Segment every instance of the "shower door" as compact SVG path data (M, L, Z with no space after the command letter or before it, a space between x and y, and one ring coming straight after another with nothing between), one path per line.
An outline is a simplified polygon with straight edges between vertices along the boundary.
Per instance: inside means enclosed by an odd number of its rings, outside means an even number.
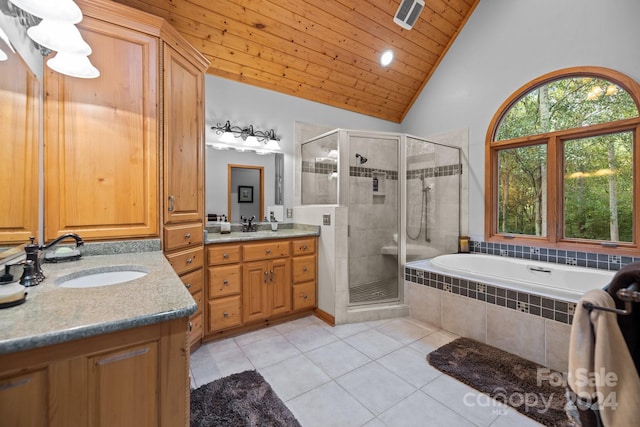
M348 213L349 235L348 241L349 297L349 304L354 305L397 301L401 296L399 290L399 272L397 239L399 226L399 200L398 165L399 135L369 134L350 131L343 134L347 141L341 145L341 165L348 166ZM346 176L347 171L341 171L341 178Z

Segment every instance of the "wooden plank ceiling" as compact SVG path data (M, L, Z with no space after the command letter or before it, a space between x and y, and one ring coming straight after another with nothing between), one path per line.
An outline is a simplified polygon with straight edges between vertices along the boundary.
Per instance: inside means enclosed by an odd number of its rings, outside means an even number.
M480 0L425 0L425 7L412 30L405 30L392 21L401 0L115 0L122 3L164 18L212 62L207 73L394 122L401 122L440 61ZM386 69L379 64L380 52L390 48L395 52L395 61Z

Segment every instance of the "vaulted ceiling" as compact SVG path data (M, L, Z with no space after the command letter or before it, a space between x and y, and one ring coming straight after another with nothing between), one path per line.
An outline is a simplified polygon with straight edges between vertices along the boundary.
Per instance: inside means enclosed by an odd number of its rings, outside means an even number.
M402 120L480 0L425 0L425 7L412 30L405 30L392 21L401 0L115 0L122 3L164 18L212 62L207 73L214 75L395 122ZM378 64L381 52L389 48L395 51L395 60L386 68Z

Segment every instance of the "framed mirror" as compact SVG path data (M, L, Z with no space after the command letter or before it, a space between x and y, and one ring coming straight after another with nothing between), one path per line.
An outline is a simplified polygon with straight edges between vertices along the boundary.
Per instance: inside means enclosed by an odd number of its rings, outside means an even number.
M228 187L227 191L228 199L228 219L232 222L241 222L241 217L251 218L255 217L256 222L263 221L264 203L264 166L232 164L228 164Z

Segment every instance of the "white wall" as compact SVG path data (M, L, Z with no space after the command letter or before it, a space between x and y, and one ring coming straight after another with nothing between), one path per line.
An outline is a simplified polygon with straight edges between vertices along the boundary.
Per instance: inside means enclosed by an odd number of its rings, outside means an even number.
M462 128L469 128L469 206L472 213L469 217L469 235L475 239L484 239L484 143L490 120L504 101L519 88L537 77L559 69L578 66L599 66L615 69L640 82L640 57L637 53L637 45L640 38L640 2L636 0L482 0L417 100L402 124L402 131L416 135L427 135Z
M325 126L331 129L338 128L361 129L392 132L397 132L401 128L398 124L310 101L213 76L207 75L205 79L206 107L205 123L207 127L207 139L214 140L215 136L208 131L211 126L228 120L234 125L243 126L253 124L254 128L264 130L273 129L281 139L280 144L284 154L284 207L294 207L294 154L295 122L305 122ZM217 162L215 150L207 149L207 207L215 208L218 204L208 199L218 192L209 190L219 186L220 182L213 170L227 169L227 161ZM270 180L268 183L265 176L265 191L275 185ZM238 160L238 163L251 164L251 162ZM250 157L239 154L243 160Z

